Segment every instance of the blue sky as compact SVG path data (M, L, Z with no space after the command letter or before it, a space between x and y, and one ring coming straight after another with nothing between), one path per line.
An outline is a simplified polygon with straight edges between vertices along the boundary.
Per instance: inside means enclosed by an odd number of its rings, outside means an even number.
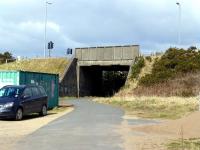
M191 45L198 46L200 45L200 0L179 0L182 6L182 26L181 45L177 45L178 12L178 8L176 4L177 0L48 0L54 4L48 6L48 14L47 37L48 41L52 40L55 44L55 47L53 51L53 56L65 56L67 48L84 47L90 46L138 44L141 46L141 51L146 54L157 51L163 51L171 46L186 47ZM44 22L45 0L0 0L0 51L10 50L15 56L26 56L28 57L43 56L44 30Z

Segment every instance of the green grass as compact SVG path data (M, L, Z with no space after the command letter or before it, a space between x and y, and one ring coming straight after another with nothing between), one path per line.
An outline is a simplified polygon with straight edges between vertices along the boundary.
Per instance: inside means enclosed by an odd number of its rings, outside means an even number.
M166 98L166 100L161 99L161 98L148 97L142 98L135 98L131 100L128 100L132 98L107 98L101 98L103 99L96 98L95 101L102 103L108 104L119 107L125 110L127 114L137 116L137 117L148 118L153 119L151 118L170 119L175 119L180 118L186 114L196 111L198 109L198 105L197 102L188 100L188 101L185 99L181 101L177 100L174 100L176 98L172 98L173 100L170 100L170 98Z
M59 74L61 77L69 61L65 58L49 58L47 59L32 59L19 61L6 64L4 64L0 65L0 70L20 70L24 71L39 72L46 73Z
M136 62L132 67L131 78L130 76L131 79L138 78L139 74L140 74L141 70L145 65L145 61L143 57L137 57Z
M182 149L187 150L200 150L200 139L198 138L191 138L193 139L188 139L180 140L182 139L172 141L170 142L166 145L168 150L184 150Z

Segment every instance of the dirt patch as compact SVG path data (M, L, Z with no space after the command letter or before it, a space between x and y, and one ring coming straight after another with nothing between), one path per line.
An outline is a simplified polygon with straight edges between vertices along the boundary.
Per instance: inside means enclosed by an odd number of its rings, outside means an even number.
M29 134L30 134L35 131L54 120L72 111L74 109L72 108L67 108L61 112L56 112L58 113L52 112L50 111L47 116L43 117L38 117L38 115L34 115L30 116L24 118L24 120L20 121L0 120L0 149L3 150L11 150L13 145L20 139Z
M184 139L185 138L199 138L200 136L200 112L195 112L191 114L190 115L185 117L181 119L170 121L165 122L158 125L145 126L137 127L133 128L133 130L141 131L147 133L155 133L161 135L166 134L164 135L169 135L178 138L180 138L180 133L183 132Z
M195 112L193 113L180 119L171 121L165 121L159 124L154 125L150 125L136 126L135 127L128 125L126 121L123 122L122 127L122 134L125 142L124 145L126 149L127 150L131 150L135 149L140 150L165 150L166 148L165 143L169 142L171 140L178 139L182 137L182 135L184 139L195 138L199 138L200 136L200 112Z

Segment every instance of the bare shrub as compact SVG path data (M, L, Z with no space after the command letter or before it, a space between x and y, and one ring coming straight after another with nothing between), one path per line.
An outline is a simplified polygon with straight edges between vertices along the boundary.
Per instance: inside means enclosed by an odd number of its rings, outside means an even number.
M163 96L167 97L172 96L181 96L185 97L196 96L199 94L200 88L200 73L187 73L189 74L180 75L176 78L174 79L168 80L162 83L155 84L151 86L139 86L128 94L134 95L143 96Z

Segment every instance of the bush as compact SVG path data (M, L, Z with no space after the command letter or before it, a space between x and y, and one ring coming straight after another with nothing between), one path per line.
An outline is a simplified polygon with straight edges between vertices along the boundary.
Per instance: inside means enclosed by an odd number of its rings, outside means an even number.
M2 64L6 62L6 60L9 60L9 62L13 62L14 60L14 58L11 53L6 51L7 52L1 53L0 54L0 64Z
M144 58L142 57L137 57L134 65L132 66L131 79L138 78L138 77L140 73L142 68L144 67L145 63Z
M157 83L161 83L167 81L168 79L172 79L178 76L179 74L186 73L196 72L200 70L200 52L193 48L189 48L188 50L173 48L169 48L161 58L156 60L153 66L152 73L147 75L144 77L139 81L140 85L142 85L149 86Z
M150 62L152 62L152 60L151 56L147 56L145 57L147 61L148 60Z

